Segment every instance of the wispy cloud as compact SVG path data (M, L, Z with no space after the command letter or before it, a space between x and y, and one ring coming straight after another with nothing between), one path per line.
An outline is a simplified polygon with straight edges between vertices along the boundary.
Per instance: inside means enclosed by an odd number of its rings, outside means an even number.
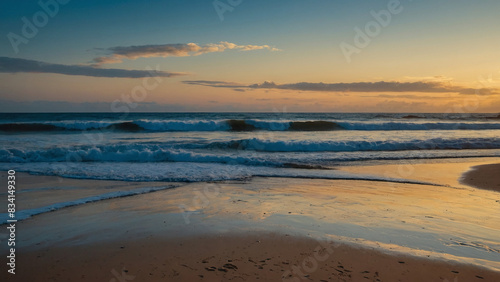
M416 82L392 82L380 81L378 82L366 82L344 83L314 83L304 82L292 84L277 84L273 82L265 82L261 84L257 84L249 85L250 88L269 88L295 90L308 91L346 92L415 92L438 93L450 92L464 94L476 94L477 89L463 87L450 85L449 83L433 82L426 82L422 81ZM500 94L500 92L496 89L481 89L480 94Z
M394 94L377 94L363 95L359 97L376 98L381 98L402 99L412 99L416 100L435 99L440 99L449 100L454 98L458 98L462 97L455 94L455 95L450 96L449 93L442 95L425 95L419 94L421 95L409 94L401 94L398 93Z
M121 46L108 48L103 50L111 53L109 55L98 57L94 59L92 63L97 66L104 64L119 63L126 59L134 60L139 58L158 57L173 57L196 56L208 53L221 52L228 50L236 50L245 51L262 50L279 51L279 49L266 45L239 45L232 43L223 41L223 42L201 45L194 43L171 44L153 45L129 46Z
M76 112L112 112L113 110L111 102L80 102L58 101L37 100L35 101L16 101L0 99L0 112L4 113L17 112L69 112L67 111ZM183 112L191 110L189 106L178 104L164 104L153 102L134 102L138 105L134 108L126 107L132 112L162 112L166 111L177 112ZM126 102L121 102L126 106Z
M208 86L213 87L232 88L247 88L250 86L242 84L233 82L219 81L196 80L190 80L188 81L183 81L184 84L195 85Z
M5 57L0 57L0 72L7 73L51 73L69 75L115 78L131 78L154 77L169 77L173 76L186 75L185 73L179 73L156 70L138 70L116 69L105 69L88 66L55 64L33 60Z
M482 95L496 95L500 94L500 89L486 88L479 89L457 86L455 86L448 82L432 81L404 82L398 82L394 81L390 82L383 81L375 82L334 83L318 83L304 82L288 84L280 84L270 81L266 81L260 84L242 85L237 83L220 81L184 81L184 83L212 87L238 88L261 89L278 89L304 91L342 92L414 92L437 93L481 94Z

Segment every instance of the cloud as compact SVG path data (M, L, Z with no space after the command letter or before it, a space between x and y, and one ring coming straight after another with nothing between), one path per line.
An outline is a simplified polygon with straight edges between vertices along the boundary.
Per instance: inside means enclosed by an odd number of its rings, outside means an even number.
M278 84L267 81L261 84L255 84L248 86L251 88L269 88L293 90L308 91L346 92L418 92L435 93L456 92L462 94L476 94L477 89L454 86L447 83L435 82L426 82L422 81L416 82L388 82L384 81L374 82L337 83L314 83L304 82L292 84ZM493 89L481 89L481 94L500 94L499 90Z
M169 77L173 76L186 75L185 73L179 73L156 70L137 70L115 69L104 69L88 66L55 64L32 60L6 57L0 57L0 72L7 73L52 73L68 75L73 75L97 77L118 78L131 78L154 77Z
M488 95L496 95L500 94L500 89L486 88L477 89L458 86L454 86L447 82L429 81L405 82L387 81L371 82L337 83L318 83L304 82L289 84L280 84L270 81L266 81L260 84L254 84L243 86L237 83L220 81L207 81L202 80L198 81L184 81L184 83L204 86L234 88L263 89L278 89L302 91L344 92L414 92L437 93L450 93Z
M424 95L404 94L376 94L372 95L364 95L359 97L376 98L384 98L399 99L403 98L404 99L413 99L417 100L432 99L444 99L449 100L454 98L452 97L458 98L461 96L453 95L455 96L451 96L448 94L443 95L445 96L433 95Z
M184 84L195 85L206 86L213 87L232 88L248 88L248 86L246 85L233 82L217 81L197 80L190 80L188 81L183 81Z
M0 113L23 112L113 112L112 102L80 102L58 101L36 100L38 101L16 101L0 99ZM123 106L131 112L183 112L191 110L190 106L178 104L164 104L153 102L136 102L137 105L133 108L129 107L127 103L123 102ZM122 114L127 114L127 112L119 112Z
M129 46L121 46L108 48L103 50L111 53L110 55L98 57L92 61L95 66L98 66L104 64L119 63L126 59L134 60L139 58L160 57L173 57L196 56L208 53L221 52L228 50L235 50L246 51L261 50L280 51L279 49L266 45L239 45L232 43L223 41L223 42L201 45L194 43L171 44L153 45Z

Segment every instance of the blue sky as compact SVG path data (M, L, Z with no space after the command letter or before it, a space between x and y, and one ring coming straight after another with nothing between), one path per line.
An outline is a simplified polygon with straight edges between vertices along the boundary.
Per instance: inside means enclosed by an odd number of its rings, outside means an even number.
M19 53L14 52L8 37L9 32L22 35L23 16L32 21L35 14L43 10L37 1L15 1L7 0L0 3L1 57L38 61L61 65L90 65L95 58L108 55L113 47L143 46L196 43L200 46L222 42L234 43L242 48L185 56L157 56L149 54L97 67L130 70L143 70L148 66L159 66L162 71L186 74L170 78L149 95L147 101L162 104L176 104L210 111L215 97L220 110L225 105L245 111L265 111L272 104L260 102L264 97L278 104L289 104L306 111L359 111L359 95L334 92L329 93L305 92L323 106L315 108L313 102L303 102L304 98L295 90L271 89L246 91L235 98L234 89L187 85L184 80L198 80L234 82L245 85L272 81L278 84L311 83L345 83L391 81L395 82L422 81L432 83L452 83L454 87L475 88L480 75L495 77L485 87L497 89L500 78L500 60L498 55L500 16L500 1L467 1L463 0L421 1L400 0L401 13L391 15L390 25L382 28L366 48L351 56L349 63L339 46L343 42L354 45L355 27L364 30L365 25L374 19L371 13L387 9L392 0L360 1L293 0L283 1L244 0L231 11L225 12L221 21L212 1L81 1L73 0L64 5L58 3L59 11L26 43L19 44ZM3 88L0 99L17 102L32 100L100 103L110 102L137 82L137 78L93 78L34 70L13 71L4 64L0 78ZM438 104L418 98L422 111L444 111L463 97L452 91L448 101ZM380 98L375 97L363 108L372 112L388 93L407 106L416 102L382 90ZM242 51L243 45L276 47L279 51L263 48ZM490 102L497 103L498 97L491 91ZM31 88L22 83L27 80L31 81ZM478 111L493 110L485 106ZM47 4L57 0L41 1Z

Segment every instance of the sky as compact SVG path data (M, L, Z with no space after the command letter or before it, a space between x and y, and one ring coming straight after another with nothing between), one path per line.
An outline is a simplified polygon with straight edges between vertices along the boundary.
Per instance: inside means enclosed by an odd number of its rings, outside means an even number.
M500 113L500 1L496 0L399 0L348 1L342 0L182 0L158 1L112 0L108 1L80 0L50 0L30 1L2 0L0 6L0 112L88 112L146 111L167 112L435 112L453 113L472 112Z

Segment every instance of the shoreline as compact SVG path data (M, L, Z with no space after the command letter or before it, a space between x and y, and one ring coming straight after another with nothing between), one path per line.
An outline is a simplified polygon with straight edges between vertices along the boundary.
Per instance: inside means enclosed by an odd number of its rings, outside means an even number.
M500 196L497 192L460 185L460 177L467 168L499 160L479 159L456 164L442 163L412 164L414 170L409 179L432 181L440 186L348 180L254 178L248 181L231 181L215 183L177 183L178 187L135 196L109 199L62 209L39 215L18 223L17 275L13 277L3 270L0 279L8 281L108 281L129 278L136 281L280 281L456 281L500 281L500 243L497 238L499 217L497 213ZM153 182L133 183L114 181L72 179L19 173L19 204L25 203L30 207L38 207L40 198L46 204L110 192L164 186L169 183ZM361 167L346 167L342 169L380 175L397 171L398 165L390 164ZM67 189L73 193L59 193Z

